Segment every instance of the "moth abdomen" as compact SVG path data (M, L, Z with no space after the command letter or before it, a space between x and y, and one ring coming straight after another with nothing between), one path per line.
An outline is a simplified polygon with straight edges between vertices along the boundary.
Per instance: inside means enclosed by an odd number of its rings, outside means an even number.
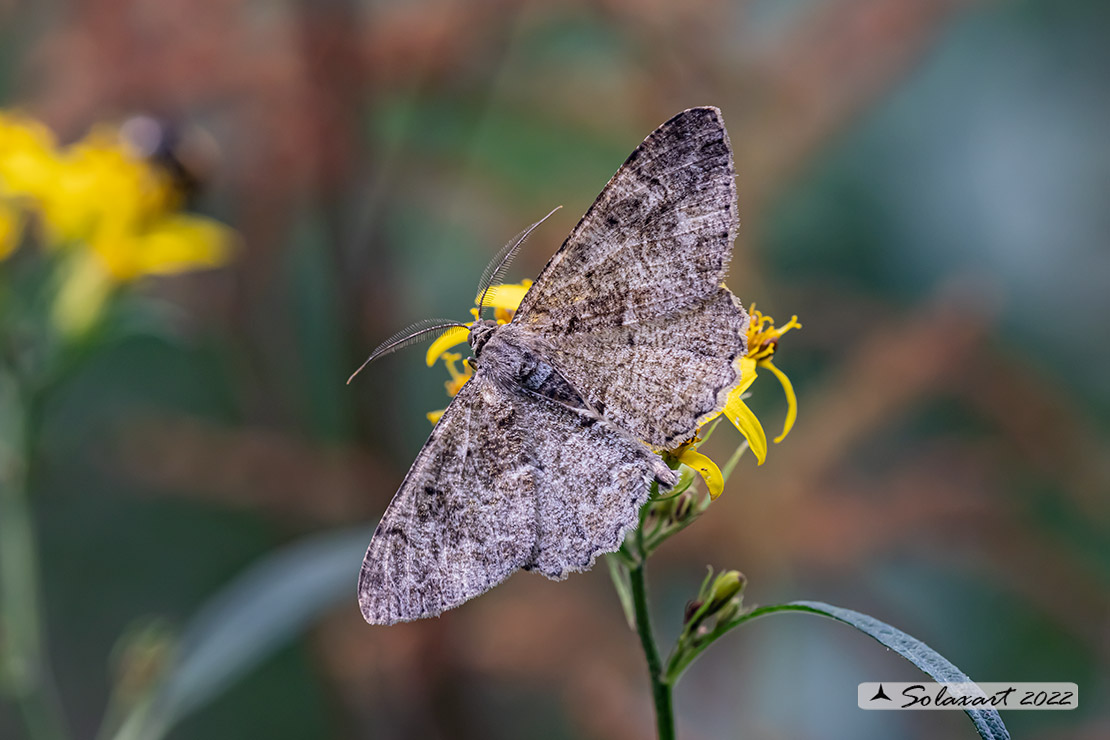
M565 378L555 365L545 357L542 346L516 334L508 327L501 327L483 347L483 360L489 362L495 376L508 386L577 410L586 410L588 406L580 394Z
M537 395L565 406L576 409L586 409L587 405L580 395L557 370L554 366L546 362L542 362L528 375L522 379L521 385L524 389Z

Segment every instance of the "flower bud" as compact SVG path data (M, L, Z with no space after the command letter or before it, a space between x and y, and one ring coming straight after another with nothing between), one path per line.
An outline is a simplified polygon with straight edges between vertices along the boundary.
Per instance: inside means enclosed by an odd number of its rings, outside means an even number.
M682 524L690 515L694 507L694 498L689 491L685 491L676 498L672 515L672 520L677 524Z
M741 593L746 583L746 577L734 570L720 573L712 584L711 593L707 614L713 614L718 612Z
M711 625L719 624L736 616L741 608L741 594L747 578L736 570L721 572L714 577L711 568L700 588L697 597L686 605L684 616L684 631L691 635L697 635L709 629Z
M684 617L684 623L690 622L703 605L705 603L699 599L695 599L688 602L685 608Z

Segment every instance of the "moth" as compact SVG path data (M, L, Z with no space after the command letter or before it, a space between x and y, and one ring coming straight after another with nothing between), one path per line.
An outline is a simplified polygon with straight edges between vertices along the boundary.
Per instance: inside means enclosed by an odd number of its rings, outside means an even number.
M692 438L700 424L720 411L740 377L740 361L746 353L747 312L724 284L738 223L732 148L719 109L699 106L679 113L650 134L628 157L538 276L509 324L480 319L469 327L474 373L445 410L376 528L361 568L357 594L362 614L371 624L389 624L438 615L492 588L518 569L533 570L555 580L590 568L598 554L616 551L649 497L652 485L672 486L678 478L657 453ZM483 278L480 304L534 225L502 250ZM455 322L430 322L389 340L371 355L371 360L423 335L445 330Z

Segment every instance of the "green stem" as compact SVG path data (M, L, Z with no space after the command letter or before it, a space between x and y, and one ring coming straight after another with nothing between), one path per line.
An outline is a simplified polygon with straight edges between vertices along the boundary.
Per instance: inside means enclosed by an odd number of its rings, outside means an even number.
M722 478L727 482L742 456L749 448L749 444L745 438L738 446L726 464L722 469Z
M672 740L676 737L672 697L672 685L664 678L662 662L656 644L648 608L645 574L645 563L642 557L635 566L629 568L629 577L634 608L636 625L647 663L656 715L658 736L659 740ZM636 532L639 548L642 556L642 528Z
M12 379L0 374L0 417L0 452L0 689L19 703L30 738L38 740L62 740L68 736L58 696L50 669L42 623L40 596L40 578L36 536L26 488L28 468L25 431L27 427L26 410L20 402L18 388Z

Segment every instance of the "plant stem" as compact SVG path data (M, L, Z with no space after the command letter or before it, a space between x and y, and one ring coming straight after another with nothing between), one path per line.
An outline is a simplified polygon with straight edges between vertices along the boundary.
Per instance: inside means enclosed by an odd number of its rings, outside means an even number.
M645 576L645 561L641 558L635 566L628 568L637 629L645 655L652 688L659 740L675 740L675 727L672 698L672 687L663 675L663 667L655 640L648 607Z
M29 737L38 740L63 740L68 734L50 669L42 626L40 595L40 579L36 537L26 488L28 469L26 442L26 410L20 402L17 386L11 378L0 374L0 417L0 444L0 628L0 688L20 704Z

